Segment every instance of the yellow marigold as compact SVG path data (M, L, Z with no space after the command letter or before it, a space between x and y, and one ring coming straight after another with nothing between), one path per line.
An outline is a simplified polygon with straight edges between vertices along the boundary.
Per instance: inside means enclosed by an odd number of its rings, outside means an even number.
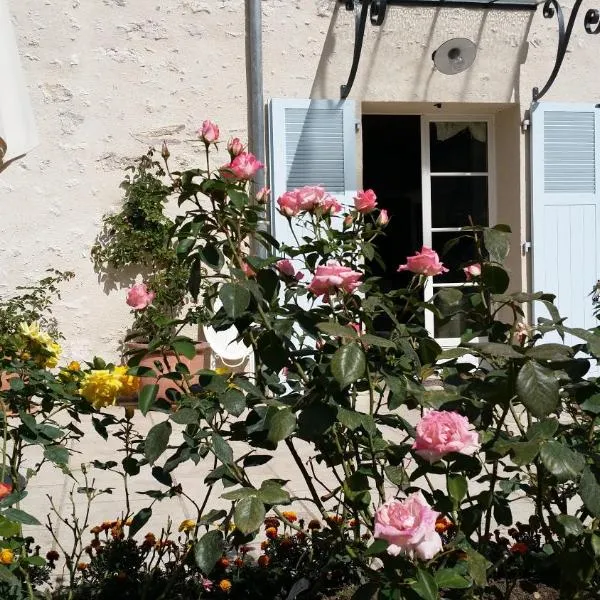
M219 582L218 587L224 592L229 592L232 586L232 585L231 581L227 579L224 579Z
M9 565L13 563L14 558L14 554L12 550L7 548L3 548L0 552L0 563L4 565Z
M108 370L93 370L85 374L81 383L79 393L96 408L100 408L114 404L123 386L121 380Z
M186 532L186 533L192 530L196 527L196 522L190 519L184 519L180 524L178 530L180 532Z
M67 369L70 371L72 371L77 372L81 370L81 367L79 362L77 361L72 361L67 365Z
M114 376L119 379L122 384L120 394L124 396L130 396L135 394L138 392L140 379L138 377L127 374L128 370L128 366L116 366L113 371Z

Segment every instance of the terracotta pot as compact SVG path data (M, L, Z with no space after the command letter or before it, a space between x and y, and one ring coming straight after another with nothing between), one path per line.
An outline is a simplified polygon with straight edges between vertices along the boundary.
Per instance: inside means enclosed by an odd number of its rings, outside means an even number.
M187 366L191 374L195 373L210 366L210 346L205 342L200 342L196 344L196 354L191 360L180 355L180 362ZM157 398L166 398L166 391L170 388L179 389L176 383L168 379L157 377L140 377L140 389L149 384L158 384L159 388ZM148 367L158 373L155 363L156 360L165 367L164 373L168 372L162 352L153 352L143 357L139 364L141 366ZM126 346L131 350L139 351L147 348L147 344L130 342ZM167 353L167 361L172 370L178 361L173 353ZM121 399L119 403L137 402L137 398L128 398L126 399ZM197 381L196 377L193 381Z

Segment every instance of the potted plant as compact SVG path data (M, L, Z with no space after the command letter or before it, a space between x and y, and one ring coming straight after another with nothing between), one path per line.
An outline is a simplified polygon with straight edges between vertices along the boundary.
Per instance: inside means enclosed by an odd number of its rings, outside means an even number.
M174 186L168 184L170 174L155 158L156 150L151 148L127 170L127 174L120 187L125 191L120 210L104 215L102 228L91 251L91 256L96 270L101 276L107 288L131 284L127 299L134 316L133 324L125 340L126 355L137 354L140 358L140 364L167 374L170 368L169 356L173 357L172 342L177 340L178 318L186 302L189 268L179 260L172 238L174 222L164 211ZM190 370L202 369L207 348L206 344L197 344L194 352L188 352ZM159 393L162 397L173 384L167 379L161 378ZM156 382L157 377L142 377L142 385ZM166 165L168 151L164 145L162 155ZM135 281L141 274L143 282Z

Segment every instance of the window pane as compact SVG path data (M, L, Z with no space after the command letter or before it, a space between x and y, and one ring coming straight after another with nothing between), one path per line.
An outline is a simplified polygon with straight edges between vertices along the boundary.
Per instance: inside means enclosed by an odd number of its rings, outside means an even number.
M487 176L442 176L444 177L431 177L432 227L462 227L470 224L469 216L475 225L488 226L488 185Z
M434 122L430 124L431 172L487 172L487 124L483 122Z
M439 255L445 267L449 269L449 272L442 275L436 276L432 279L434 284L446 282L460 283L465 281L465 275L461 268L474 260L476 256L476 251L474 239L471 233L467 232L462 233L444 232L435 232L432 234L433 248Z

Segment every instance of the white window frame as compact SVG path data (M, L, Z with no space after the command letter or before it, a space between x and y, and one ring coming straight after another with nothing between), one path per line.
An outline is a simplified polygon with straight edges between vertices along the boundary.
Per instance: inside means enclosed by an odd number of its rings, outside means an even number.
M495 123L493 114L449 115L421 115L421 152L423 245L432 247L433 233L450 232L459 232L461 228L432 228L431 185L431 177L447 175L457 176L488 175L488 224L492 225L496 222L497 212L496 189ZM435 122L485 122L487 126L487 172L481 173L463 173L453 172L432 174L430 160L430 124ZM433 277L428 277L424 289L424 301L431 301L437 287L463 287L465 283L448 283L436 285ZM435 338L443 348L454 347L459 344L461 338ZM425 327L434 338L434 314L430 311L425 311Z

